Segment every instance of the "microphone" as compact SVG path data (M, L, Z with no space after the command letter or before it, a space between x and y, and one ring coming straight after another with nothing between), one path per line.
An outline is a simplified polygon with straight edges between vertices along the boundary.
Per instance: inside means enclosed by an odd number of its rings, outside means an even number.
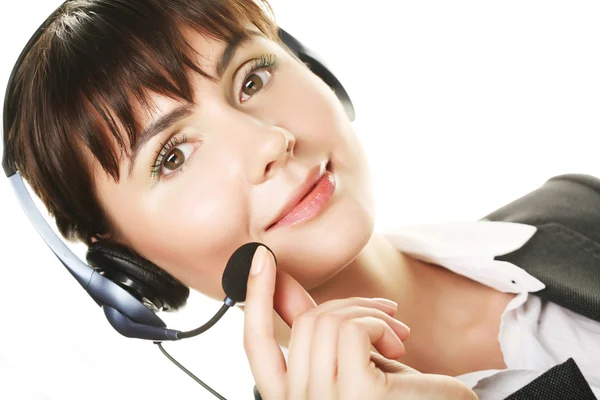
M222 286L227 296L224 301L244 302L246 298L247 288L247 283L253 257L259 246L263 246L275 256L271 249L263 244L255 242L251 242L245 244L240 247L233 253L228 262L222 277Z
M275 256L271 249L262 243L254 242L249 242L239 247L231 256L228 261L222 277L222 286L226 296L224 300L224 304L221 308L210 320L200 327L190 331L184 332L175 332L176 340L194 337L206 331L216 324L229 308L234 306L238 302L244 302L246 298L248 279L253 257L259 246L263 246Z
M200 327L191 331L183 332L166 329L162 329L162 334L166 340L177 340L194 337L204 332L209 329L224 315L227 310L238 302L244 302L246 298L248 277L254 255L259 246L263 246L272 253L275 258L274 254L268 247L263 244L255 242L251 242L243 245L234 252L228 261L222 277L222 286L226 296L224 300L224 304L218 312L206 323ZM224 400L226 399L197 377L178 362L164 349L160 340L155 342L163 354L179 368L217 398ZM156 328L153 328L152 334L155 334ZM139 327L133 327L137 330Z

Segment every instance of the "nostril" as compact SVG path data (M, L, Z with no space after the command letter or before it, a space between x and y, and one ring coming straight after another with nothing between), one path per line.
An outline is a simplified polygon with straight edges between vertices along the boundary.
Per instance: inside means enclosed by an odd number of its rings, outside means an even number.
M270 162L266 165L265 171L265 175L269 173L274 163L274 161Z

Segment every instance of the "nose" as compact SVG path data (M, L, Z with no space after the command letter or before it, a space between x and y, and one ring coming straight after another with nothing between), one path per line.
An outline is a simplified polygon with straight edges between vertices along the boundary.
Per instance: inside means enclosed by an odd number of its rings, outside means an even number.
M267 127L263 126L260 132L255 132L254 141L257 145L247 149L252 152L249 156L249 163L247 171L249 181L254 184L259 184L269 179L276 174L278 169L284 167L293 153L296 141L295 137L286 129L276 126Z

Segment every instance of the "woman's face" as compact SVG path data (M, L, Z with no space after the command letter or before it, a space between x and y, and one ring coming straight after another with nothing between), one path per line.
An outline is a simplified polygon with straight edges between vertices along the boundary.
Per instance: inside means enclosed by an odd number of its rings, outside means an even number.
M197 74L190 74L196 105L190 105L162 96L152 95L153 110L141 112L146 140L141 139L135 157L122 157L120 167L121 179L117 183L95 165L95 185L101 203L116 228L116 239L164 269L187 285L213 298L222 299L221 276L227 261L234 250L245 242L258 241L270 246L277 258L278 266L294 277L307 289L318 286L353 260L368 241L373 229L371 188L366 160L343 108L330 88L277 44L260 35L255 35L238 47L223 70L220 80L212 81ZM197 61L200 67L214 76L219 76L219 65L227 44L192 33L188 38L198 53ZM315 179L324 175L315 189L298 205L298 197L310 190ZM286 212L288 216L273 226ZM174 116L162 118L175 110ZM158 127L147 129L158 121Z

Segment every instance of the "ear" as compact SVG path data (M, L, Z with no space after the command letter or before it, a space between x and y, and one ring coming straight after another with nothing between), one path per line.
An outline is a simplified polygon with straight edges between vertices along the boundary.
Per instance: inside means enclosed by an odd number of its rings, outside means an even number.
M173 311L185 305L189 294L189 288L162 269L125 246L112 241L97 238L88 248L86 259L93 268L122 287L153 311Z
M111 239L111 235L109 234L102 234L96 233L95 235L90 238L89 243L95 243L101 240L109 240Z

